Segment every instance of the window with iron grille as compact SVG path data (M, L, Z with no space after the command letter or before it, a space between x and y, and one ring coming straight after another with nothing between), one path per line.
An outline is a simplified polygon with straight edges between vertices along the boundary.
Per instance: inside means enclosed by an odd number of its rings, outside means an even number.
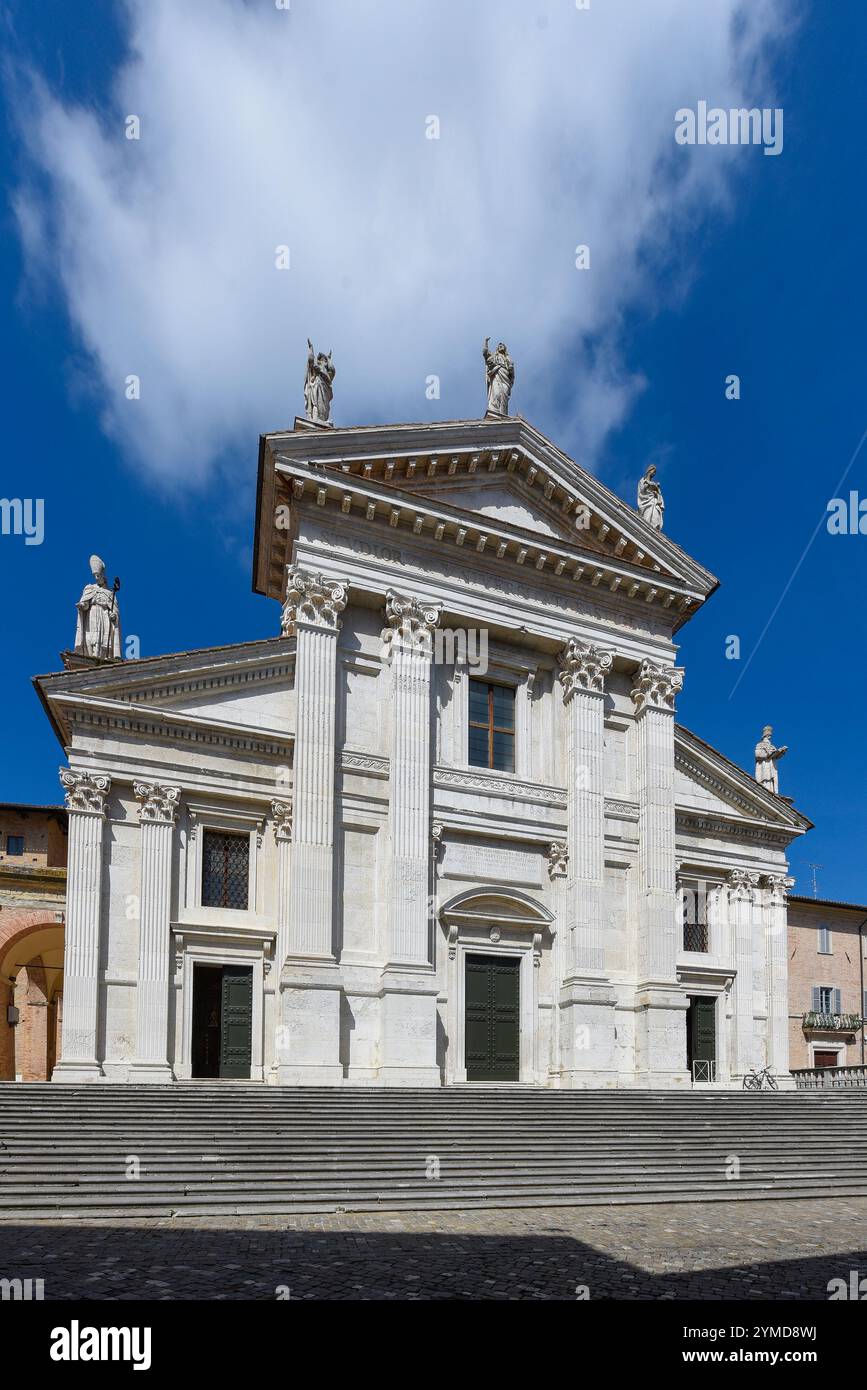
M515 768L515 692L513 688L471 679L469 683L469 765L513 772Z
M710 938L707 911L708 890L712 885L701 879L680 879L679 884L681 893L683 933L683 947L685 951L708 953L710 949Z
M249 905L249 836L210 830L205 830L203 839L202 905L240 910L247 910Z

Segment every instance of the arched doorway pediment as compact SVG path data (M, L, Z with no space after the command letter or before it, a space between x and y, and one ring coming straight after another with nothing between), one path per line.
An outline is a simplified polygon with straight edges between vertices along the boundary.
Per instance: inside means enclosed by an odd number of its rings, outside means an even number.
M524 928L534 933L553 928L555 918L548 909L530 895L512 888L465 889L440 907L440 919L447 928L475 925L500 925L515 928Z

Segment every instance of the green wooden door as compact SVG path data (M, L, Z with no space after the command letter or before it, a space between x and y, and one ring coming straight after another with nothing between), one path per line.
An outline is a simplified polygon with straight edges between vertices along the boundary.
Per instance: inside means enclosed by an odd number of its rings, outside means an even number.
M716 1060L716 1002L714 998L693 996L691 1000L690 1014L691 1030L691 1061L713 1062Z
M491 1081L517 1081L519 1077L519 1001L519 958L488 955L467 955L466 961L465 1006L465 1057L468 1080Z
M252 967L228 965L222 969L220 1077L250 1078L251 1064L252 1024Z

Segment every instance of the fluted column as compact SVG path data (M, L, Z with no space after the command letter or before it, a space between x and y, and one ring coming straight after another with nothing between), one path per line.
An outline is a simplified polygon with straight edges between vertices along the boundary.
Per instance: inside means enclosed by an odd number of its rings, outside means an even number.
M381 1076L392 1084L438 1084L436 1014L437 989L430 943L431 755L431 676L432 634L439 620L439 606L388 591L386 598L385 658L391 666L392 722L389 820L391 864L386 961L382 977Z
M296 637L295 688L296 705L293 775L291 874L286 821L278 832L278 923L279 1003L275 1050L278 1081L283 1084L335 1084L344 1078L340 1058L340 974L334 955L334 873L337 652L340 616L347 603L347 586L314 572L289 571L282 621L283 634Z
M291 864L292 818L292 807L290 803L276 800L271 803L271 808L277 855L277 928L276 961L278 976L284 965L289 951Z
M99 986L98 979L101 925L103 834L106 799L111 787L108 775L60 769L60 779L65 792L65 804L69 815L68 838L67 895L64 946L64 995L61 1059L54 1070L52 1079L75 1082L95 1080L103 1074L97 1056Z
M637 973L636 1070L647 1085L687 1084L685 1014L688 1000L677 984L676 961L681 924L677 908L675 847L674 763L674 701L683 684L683 672L679 668L642 661L632 693L636 714L636 763L639 810L639 837L637 873Z
M615 993L604 972L605 866L604 769L604 682L613 665L613 654L573 638L568 640L558 658L566 721L566 781L568 789L567 852L562 861L566 874L562 919L558 921L559 1024L557 1029L561 1086L613 1085L616 1079L615 1044Z
M391 896L388 964L429 965L429 857L430 843L431 637L440 617L438 607L402 597L389 590L386 599L386 643L392 683L392 733L390 771Z
M733 1040L732 1075L740 1077L754 1065L754 1021L753 998L754 944L754 900L758 887L759 877L755 872L737 868L729 873L729 917L732 936L732 950L736 972L732 987Z
M296 635L295 693L296 697L296 723L293 768L293 871L291 880L288 943L289 955L333 961L333 885L337 640L341 624L339 615L347 604L346 585L323 579L322 575L293 571L290 575L283 613L283 633Z
M677 668L657 666L646 660L641 665L632 695L636 710L638 742L637 757L639 816L638 875L639 903L638 982L667 982L676 980L677 931L674 782L674 700L683 684L683 672Z
M604 966L602 931L604 904L604 681L613 664L613 654L570 638L559 658L559 672L567 718L568 850L568 886L571 941L570 974L602 974Z
M171 948L170 929L174 827L181 796L180 788L156 783L136 782L133 789L140 806L141 864L138 977L136 995L136 1055L133 1067L136 1080L144 1082L171 1081L174 1075L168 1060L168 1038Z
M768 1027L768 1050L767 1063L776 1075L786 1075L789 1070L788 987L787 910L786 894L795 881L783 874L772 874L764 879L765 944Z

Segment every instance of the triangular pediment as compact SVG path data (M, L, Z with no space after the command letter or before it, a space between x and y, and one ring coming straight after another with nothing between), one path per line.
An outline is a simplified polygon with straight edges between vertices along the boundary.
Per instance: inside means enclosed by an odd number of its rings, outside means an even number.
M675 739L675 803L678 814L686 813L694 816L753 824L762 823L769 827L800 833L810 828L812 823L783 798L763 788L745 771L684 727L677 725Z
M577 506L570 517L564 517L561 509L549 504L517 475L483 475L459 481L446 479L415 488L415 495L445 503L472 516L483 518L570 545L579 545L582 550L605 555L613 555L614 545L606 545L591 529L592 516L588 507Z
M281 598L298 519L305 509L350 529L360 523L387 532L392 543L403 533L434 541L441 550L482 555L488 562L527 569L565 583L601 587L626 598L670 609L674 631L716 588L717 579L666 536L650 527L637 512L520 417L432 424L325 430L298 429L261 438L254 589Z

